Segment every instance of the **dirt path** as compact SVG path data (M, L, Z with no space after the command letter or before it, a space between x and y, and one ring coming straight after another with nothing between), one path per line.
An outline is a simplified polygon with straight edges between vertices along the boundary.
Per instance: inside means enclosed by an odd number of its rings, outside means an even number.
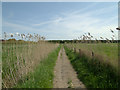
M67 56L66 55L64 48L61 48L60 53L59 51L58 59L56 63L55 69L54 70L54 74L55 76L53 84L54 86L52 87L57 88L85 88L84 84L80 81L79 80L77 77L77 75L72 66L70 63L70 61L69 61Z

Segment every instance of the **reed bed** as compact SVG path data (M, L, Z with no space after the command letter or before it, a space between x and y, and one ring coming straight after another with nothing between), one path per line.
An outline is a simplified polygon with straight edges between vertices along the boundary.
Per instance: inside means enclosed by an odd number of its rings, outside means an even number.
M82 35L76 39L73 39L73 42L68 44L66 44L68 48L69 47L71 49L76 49L77 52L79 52L79 50L83 52L84 54L90 58L96 58L102 62L107 63L105 64L109 64L113 67L117 69L118 69L118 51L119 53L118 48L118 41L116 33L115 35L116 31L111 29L110 28L111 36L108 40L108 37L104 37L104 39L101 35L99 38L96 38L89 32ZM91 55L94 54L94 57Z
M103 38L102 36L98 38L96 38L89 32L84 34L76 39L73 39L72 43L65 43L65 49L68 56L71 62L71 63L76 71L78 75L78 78L83 81L83 83L87 86L85 87L92 88L118 88L120 79L120 72L118 66L118 57L119 49L118 51L119 46L118 45L119 43L116 35L114 30L110 29L111 35L112 35L110 39L107 38L109 37Z
M24 83L25 81L30 79L30 77L26 78L28 79L24 78L24 77L29 74L29 73L34 71L34 70L39 64L42 59L43 61L46 56L47 58L47 55L58 47L58 44L55 44L46 42L44 37L41 37L37 34L32 35L30 34L27 35L23 34L17 34L19 38L20 36L21 38L21 40L17 41L13 38L14 36L14 34L11 34L9 38L11 37L11 39L6 39L7 35L8 34L4 33L4 40L6 40L2 42L2 78L3 82L2 84L3 88L10 88L16 85L18 84L16 83L22 82Z

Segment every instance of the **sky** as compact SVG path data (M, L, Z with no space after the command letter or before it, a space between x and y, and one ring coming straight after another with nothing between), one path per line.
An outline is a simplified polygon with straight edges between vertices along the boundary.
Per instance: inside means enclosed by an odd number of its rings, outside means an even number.
M3 2L2 5L2 32L7 32L8 34L13 33L13 34L18 33L22 34L22 33L26 34L29 33L34 34L34 33L38 34L42 36L45 36L47 40L66 40L75 39L86 33L90 32L94 37L99 39L102 35L103 38L112 38L110 37L114 34L110 32L110 29L114 30L117 39L117 32L116 27L118 27L118 3L116 2Z

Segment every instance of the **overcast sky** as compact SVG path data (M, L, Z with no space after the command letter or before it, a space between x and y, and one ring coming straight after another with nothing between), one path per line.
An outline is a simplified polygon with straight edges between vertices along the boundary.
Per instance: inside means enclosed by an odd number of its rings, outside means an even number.
M101 36L105 38L110 38L112 34L110 31L110 29L111 29L115 30L115 33L117 37L117 32L115 29L117 26L118 28L118 3L116 2L55 2L15 2L3 2L2 5L2 16L3 32L12 33L23 33L27 34L28 33L32 33L30 34L36 33L46 37L46 39L74 39L86 33L90 32L94 37L99 39L100 35Z

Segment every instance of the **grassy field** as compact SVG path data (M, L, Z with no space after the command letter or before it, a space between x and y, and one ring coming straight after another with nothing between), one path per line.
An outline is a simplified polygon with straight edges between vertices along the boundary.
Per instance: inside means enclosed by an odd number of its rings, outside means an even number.
M59 45L57 44L50 43L42 41L37 43L29 42L13 42L15 43L4 42L2 45L2 69L3 71L2 76L3 82L2 84L3 88L9 88L14 86L18 84L18 82L25 82L26 80L22 78L24 77L30 73L35 71L33 70L38 66L41 61L45 59L48 55L50 53L56 49Z
M90 43L92 44L88 43L81 43L77 44L67 44L68 47L72 49L73 47L76 48L77 52L79 48L82 52L85 52L83 53L87 55L85 56L91 57L92 54L91 53L93 52L95 57L98 59L99 59L103 62L111 64L111 65L117 69L118 67L118 44L116 43Z
M88 57L84 54L75 53L74 51L69 49L69 48L65 46L65 50L70 60L72 65L73 65L73 67L76 71L78 75L78 78L85 84L88 89L93 88L118 88L118 82L120 81L120 77L118 75L117 71L112 68L109 64L101 63L102 62L96 59L98 58L90 58Z

